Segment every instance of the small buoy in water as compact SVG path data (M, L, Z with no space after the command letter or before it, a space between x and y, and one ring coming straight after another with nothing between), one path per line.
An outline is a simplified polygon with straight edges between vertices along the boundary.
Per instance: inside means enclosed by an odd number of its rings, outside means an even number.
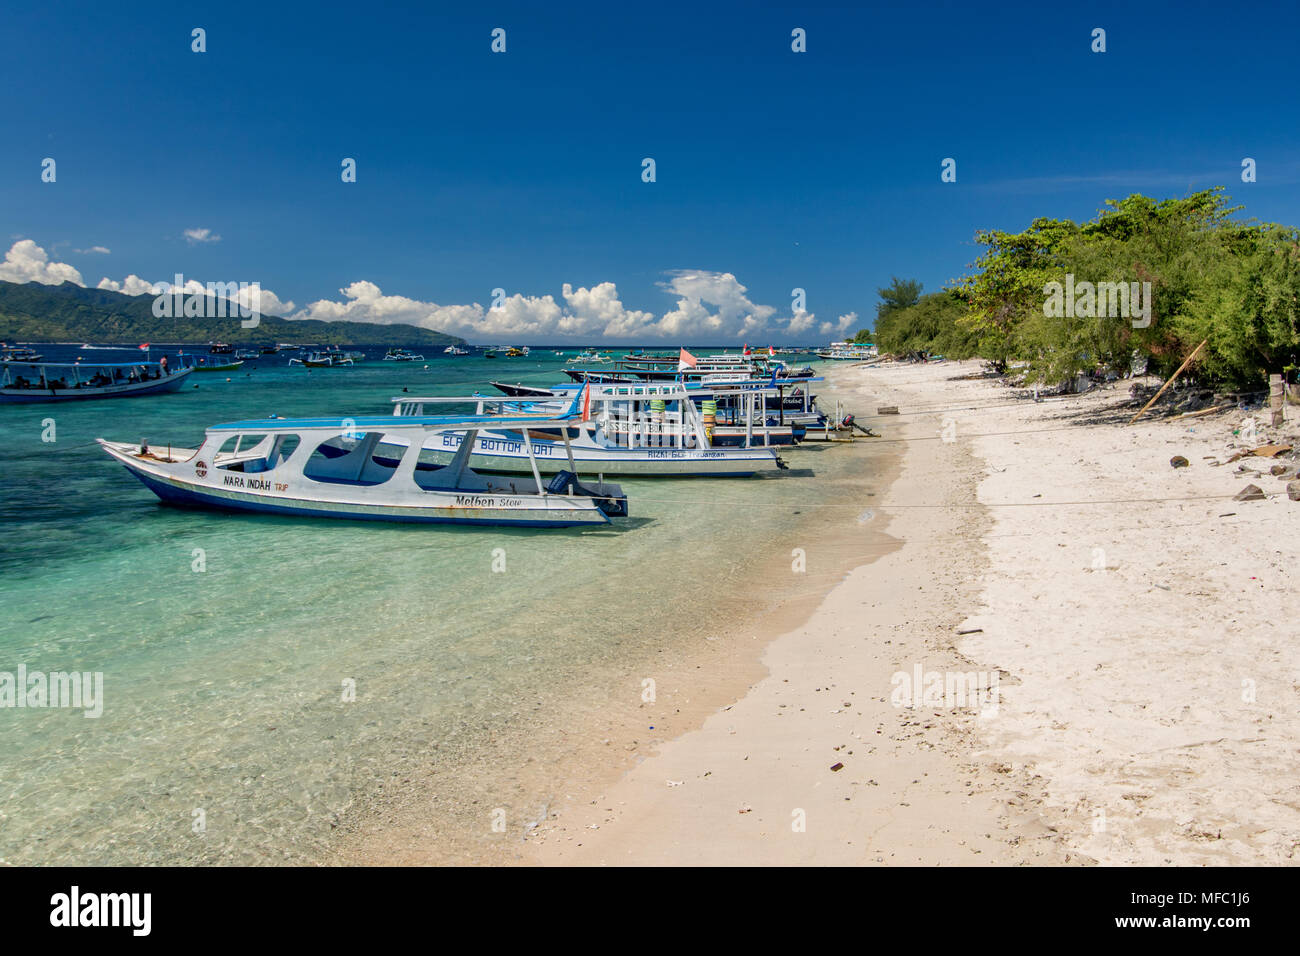
M228 383L232 381L231 380L228 376L226 380L224 380Z
M430 369L429 368L429 364L428 366L427 364L422 367L426 370Z

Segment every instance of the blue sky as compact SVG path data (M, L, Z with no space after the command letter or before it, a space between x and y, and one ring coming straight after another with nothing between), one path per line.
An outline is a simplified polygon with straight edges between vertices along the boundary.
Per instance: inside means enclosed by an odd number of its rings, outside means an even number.
M481 342L822 342L870 322L878 288L895 275L920 278L930 290L963 273L980 252L971 239L978 228L1022 229L1036 214L1089 218L1106 199L1138 191L1162 197L1222 183L1251 217L1300 224L1300 88L1292 68L1299 16L1291 5L1019 4L798 5L738 4L313 5L296 10L267 4L41 4L10 7L0 45L8 95L0 120L0 238L10 254L0 277L60 279L70 266L86 285L186 279L259 282L290 315L424 323ZM940 183L940 161L957 159L957 183ZM357 183L340 182L342 158L357 159ZM1241 159L1257 160L1258 182L1241 183ZM191 52L191 28L206 29L207 53ZM791 29L807 30L807 53L791 52ZM506 53L490 52L492 28L506 29ZM1106 53L1090 52L1092 28L1106 29ZM42 158L56 159L57 182L41 183ZM642 183L642 158L655 158L657 182ZM793 288L806 290L806 315L794 315ZM490 309L496 287L507 293L501 310Z

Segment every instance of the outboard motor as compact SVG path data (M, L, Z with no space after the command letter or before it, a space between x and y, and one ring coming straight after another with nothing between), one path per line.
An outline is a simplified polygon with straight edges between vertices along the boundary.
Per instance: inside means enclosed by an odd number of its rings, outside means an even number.
M583 485L573 471L564 470L557 473L546 486L547 491L553 494L591 497L597 508L609 518L628 517L627 496L619 485L608 482L601 481L594 485Z

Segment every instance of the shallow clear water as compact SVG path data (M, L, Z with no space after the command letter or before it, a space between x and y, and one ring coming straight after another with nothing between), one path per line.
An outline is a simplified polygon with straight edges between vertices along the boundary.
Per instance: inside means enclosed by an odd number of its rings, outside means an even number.
M603 530L496 530L230 515L167 508L91 443L97 437L192 445L212 423L274 415L385 414L398 393L460 394L497 379L545 385L561 380L561 357L497 360L429 356L428 368L377 361L383 350L370 350L373 360L351 369L290 369L283 354L248 363L239 372L194 374L195 388L159 397L0 407L5 480L0 487L0 670L104 672L104 714L90 719L77 709L0 709L0 858L12 863L248 862L315 859L328 847L333 823L367 790L454 737L463 752L501 716L526 711L545 694L581 692L584 671L635 645L692 633L674 622L708 621L720 594L742 590L758 556L785 551L820 505L858 515L865 457L849 447L791 451L792 464L817 472L777 478L679 481L624 480L634 518ZM57 442L42 442L43 420L53 418ZM457 746L439 750L454 773ZM356 701L344 702L344 681L355 681Z

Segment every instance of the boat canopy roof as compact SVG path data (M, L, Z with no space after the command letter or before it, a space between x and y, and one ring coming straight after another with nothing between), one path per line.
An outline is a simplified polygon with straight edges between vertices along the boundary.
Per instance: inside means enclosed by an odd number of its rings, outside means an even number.
M808 383L820 383L826 380L822 377L809 376L801 378L785 379L755 378L741 380L690 382L660 382L624 381L577 383L564 383L548 386L549 390L559 396L581 391L589 383L593 389L593 395L600 397L639 395L655 397L657 390L683 390L692 395L714 391L751 391L772 393L795 386L803 386ZM402 398L393 401L413 400Z
M578 417L571 412L564 415L521 415L515 416L481 415L397 417L392 415L374 416L289 419L277 418L258 419L214 425L207 428L209 432L220 431L261 433L317 430L359 432L368 431L397 432L406 430L427 431L465 430L485 427L561 427L574 424Z
M11 365L34 366L49 368L77 368L81 369L88 368L138 368L142 366L158 366L160 362L143 360L121 363L85 362L64 363L41 361L31 361L11 359L5 359L3 364Z

